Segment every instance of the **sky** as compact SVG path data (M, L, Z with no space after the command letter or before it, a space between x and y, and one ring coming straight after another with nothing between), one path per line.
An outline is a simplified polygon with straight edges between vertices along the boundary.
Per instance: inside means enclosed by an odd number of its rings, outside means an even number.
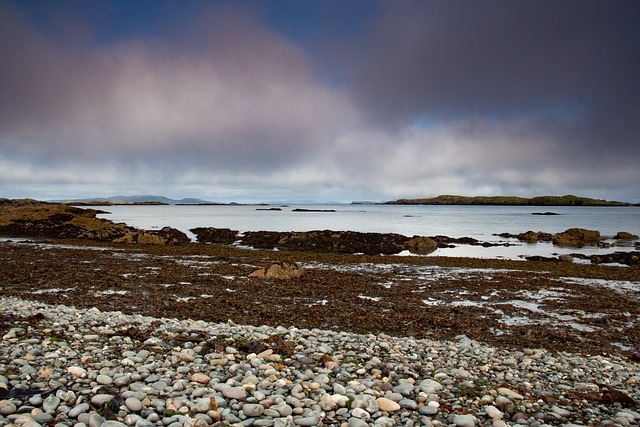
M150 193L174 198L193 197L222 202L314 201L323 202L378 201L436 196L440 194L533 196L570 194L601 199L640 202L640 19L640 2L633 0L457 0L321 0L189 1L175 0L0 0L0 197L52 200Z

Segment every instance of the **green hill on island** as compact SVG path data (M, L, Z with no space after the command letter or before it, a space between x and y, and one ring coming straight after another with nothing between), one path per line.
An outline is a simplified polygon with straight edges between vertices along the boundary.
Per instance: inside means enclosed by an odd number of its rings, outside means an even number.
M472 197L452 195L441 195L433 198L403 199L385 202L385 204L398 205L475 205L528 206L631 206L630 203L589 198L571 195L557 196L540 196L531 198L527 198L512 196L476 196Z

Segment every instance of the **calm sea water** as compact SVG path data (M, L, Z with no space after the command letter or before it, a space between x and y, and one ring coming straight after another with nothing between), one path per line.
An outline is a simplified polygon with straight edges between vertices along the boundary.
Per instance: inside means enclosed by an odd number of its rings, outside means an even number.
M290 205L281 207L282 211L260 210L266 207L225 205L221 206L182 206L165 205L161 206L113 206L99 208L111 212L99 216L117 222L122 222L134 227L151 230L169 226L179 229L195 239L189 229L196 227L231 228L242 232L263 230L276 231L342 230L366 232L395 233L409 236L418 235L425 236L444 235L452 237L472 237L482 241L517 243L517 246L486 248L463 245L449 249L439 249L432 255L490 257L515 259L525 255L544 255L578 252L587 254L613 252L619 250L633 250L633 247L565 249L544 243L530 245L503 239L494 235L506 232L516 234L531 230L553 233L576 227L597 230L605 237L612 237L619 231L627 231L640 236L640 207L531 207L509 206L406 206L384 205ZM293 212L295 208L331 210L336 212ZM532 215L548 211L559 215Z

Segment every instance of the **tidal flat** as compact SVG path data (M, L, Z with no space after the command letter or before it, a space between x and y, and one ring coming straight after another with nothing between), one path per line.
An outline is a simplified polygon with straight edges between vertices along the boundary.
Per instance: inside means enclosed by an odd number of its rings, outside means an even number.
M53 304L62 304L81 308L116 309L124 313L219 322L231 321L250 325L289 326L436 339L454 339L459 336L498 346L584 352L591 354L622 354L637 359L640 346L640 269L636 266L626 267L553 262L516 261L468 258L377 256L253 250L195 243L182 246L105 245L80 241L6 241L0 242L1 290L3 295ZM301 277L282 280L248 277L255 270L280 262L293 262L304 271Z

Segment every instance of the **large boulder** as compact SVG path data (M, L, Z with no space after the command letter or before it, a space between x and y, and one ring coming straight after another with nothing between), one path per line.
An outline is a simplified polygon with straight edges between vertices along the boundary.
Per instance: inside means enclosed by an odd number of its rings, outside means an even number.
M623 231L619 231L614 238L620 240L636 240L639 238L638 236L628 232Z
M425 255L435 251L438 247L438 243L434 240L428 237L420 236L415 236L406 243L407 250L412 253L420 255Z
M262 268L251 273L249 277L265 278L282 280L286 280L301 277L305 271L295 263L285 262L272 264L268 267Z
M34 237L93 240L102 241L147 244L174 245L187 243L191 240L181 231L168 227L158 231L152 231L140 230L121 223L117 224L105 219L96 218L97 214L103 212L92 209L81 209L63 204L43 202L28 199L16 200L0 199L0 234L15 237Z
M590 245L597 245L601 239L599 231L579 228L572 228L563 232L554 234L552 238L553 244L558 246L579 247Z

